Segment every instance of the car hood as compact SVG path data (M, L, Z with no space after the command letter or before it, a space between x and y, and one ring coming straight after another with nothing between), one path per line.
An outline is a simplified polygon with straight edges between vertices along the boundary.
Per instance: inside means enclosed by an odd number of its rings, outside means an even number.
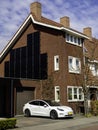
M61 109L65 111L69 111L67 112L72 111L73 111L71 107L65 106L56 106L53 108L57 109Z

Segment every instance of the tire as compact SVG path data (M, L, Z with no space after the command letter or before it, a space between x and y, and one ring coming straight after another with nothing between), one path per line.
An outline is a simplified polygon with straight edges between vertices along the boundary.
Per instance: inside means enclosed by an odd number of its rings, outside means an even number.
M50 113L50 118L53 119L57 119L58 117L57 112L54 110L53 109Z
M31 115L29 110L27 108L25 111L25 115L26 117L30 117Z

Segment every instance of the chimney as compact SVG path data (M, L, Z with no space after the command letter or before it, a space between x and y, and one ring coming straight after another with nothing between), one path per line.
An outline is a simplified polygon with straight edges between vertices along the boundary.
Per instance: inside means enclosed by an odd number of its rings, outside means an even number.
M70 28L70 18L66 16L65 16L61 18L60 19L60 23L65 27Z
M35 15L39 21L40 19L41 21L41 3L37 2L33 2L35 3L31 3L30 6L30 12L34 14L35 14Z
M92 28L91 27L87 27L83 29L83 33L88 36L88 37L92 39Z

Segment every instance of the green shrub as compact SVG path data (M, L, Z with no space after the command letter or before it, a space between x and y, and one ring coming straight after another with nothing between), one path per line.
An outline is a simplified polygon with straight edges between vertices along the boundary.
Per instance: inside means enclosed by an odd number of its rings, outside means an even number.
M16 124L16 118L7 118L9 119L4 119L0 120L0 130L3 130L15 128Z
M93 114L89 113L85 115L87 118L92 117L92 115Z
M94 100L96 101L91 101L91 111L93 115L97 116L98 114L98 100Z

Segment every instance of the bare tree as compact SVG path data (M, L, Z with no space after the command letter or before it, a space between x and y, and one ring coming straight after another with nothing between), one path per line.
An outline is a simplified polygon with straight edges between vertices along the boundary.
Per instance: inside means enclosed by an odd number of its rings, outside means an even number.
M54 92L54 88L53 77L54 76L50 75L49 74L48 79L44 80L41 80L41 84L42 94L42 99L53 100L55 98L53 96Z

